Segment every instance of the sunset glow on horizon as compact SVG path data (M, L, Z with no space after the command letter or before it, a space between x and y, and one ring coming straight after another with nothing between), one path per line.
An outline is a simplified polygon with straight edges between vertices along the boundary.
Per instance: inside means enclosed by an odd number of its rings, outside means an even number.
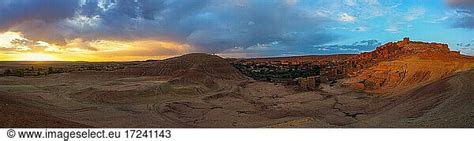
M4 47L0 56L0 61L89 61L93 62L112 61L135 61L155 59L163 59L176 56L176 54L183 54L191 51L189 45L169 42L165 42L154 40L126 41L107 40L85 41L79 39L69 40L65 45L58 45L44 41L39 41L33 42L24 37L21 33L15 32L6 32L0 35L0 46Z
M59 59L51 55L46 54L42 53L22 53L24 54L20 54L17 60L22 61L58 61Z

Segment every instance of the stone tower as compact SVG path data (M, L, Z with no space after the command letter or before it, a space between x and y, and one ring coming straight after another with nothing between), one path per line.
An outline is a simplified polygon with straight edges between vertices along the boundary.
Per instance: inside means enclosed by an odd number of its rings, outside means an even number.
M410 41L409 37L407 37L403 38L403 42L402 40L403 44L407 44L411 42Z
M405 37L405 38L402 39L404 40L397 42L398 47L399 46L403 46L406 45L410 43L410 41L409 37Z

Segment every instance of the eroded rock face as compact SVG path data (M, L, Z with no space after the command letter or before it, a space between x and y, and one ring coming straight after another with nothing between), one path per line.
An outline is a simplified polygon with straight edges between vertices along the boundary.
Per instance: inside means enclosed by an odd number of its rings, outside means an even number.
M369 72L374 73L370 79L361 83L375 89L386 84L389 78L391 81L402 74L398 71L397 67L403 67L401 66L390 66L386 65L377 67L377 69L383 69L379 71L372 70L368 68L378 65L382 62L390 61L394 61L415 56L421 59L431 60L435 60L454 61L464 58L466 58L456 51L450 51L447 44L435 43L418 42L410 41L409 38L405 38L401 41L395 42L390 42L383 45L377 48L371 52L362 53L341 61L336 62L329 70L322 70L325 71L335 71L343 73L338 75L349 77L353 77L362 75L360 71L365 71ZM358 83L356 87L360 87L362 85Z
M474 65L471 61L466 61L462 59L454 60L440 60L424 59L418 56L410 56L412 57L403 58L398 60L382 62L374 66L357 72L357 76L352 77L346 82L351 84L355 88L361 90L376 90L382 92L395 91L398 89L409 89L429 83L432 81L441 79L452 75L458 72L471 69Z
M361 90L380 90L395 89L399 87L414 87L421 84L448 76L457 71L469 68L470 65L463 62L464 57L455 51L450 51L447 44L435 43L416 42L410 41L407 37L402 41L384 44L375 50L367 53L363 53L352 58L351 66L357 66L348 82L353 86L351 87Z
M363 53L352 58L354 60L362 62L366 62L370 61L377 62L391 60L395 60L404 57L414 55L421 55L437 57L461 57L460 53L456 51L450 51L447 44L438 43L434 43L418 42L410 41L409 38L404 38L404 40L397 42L390 42L379 47L375 50L371 52Z
M399 65L383 64L385 65L380 65L380 67L376 67L370 68L364 71L358 78L362 78L358 83L356 87L359 89L371 90L378 89L384 87L394 88L395 87L401 83L404 79L407 73L407 69L405 65Z

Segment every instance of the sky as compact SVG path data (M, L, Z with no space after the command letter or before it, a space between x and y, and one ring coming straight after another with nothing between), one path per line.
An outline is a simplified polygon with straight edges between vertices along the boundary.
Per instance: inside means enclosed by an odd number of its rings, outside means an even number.
M370 51L384 43L397 41L409 36L411 40L446 43L452 49L467 55L474 55L474 0L0 0L0 61L129 61L167 58L188 53L199 52L215 54L225 57L240 58L332 54L352 54Z

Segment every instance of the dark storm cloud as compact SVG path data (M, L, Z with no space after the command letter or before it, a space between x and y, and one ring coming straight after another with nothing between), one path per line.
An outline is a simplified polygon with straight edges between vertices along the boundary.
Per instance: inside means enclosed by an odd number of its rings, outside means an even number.
M69 17L74 17L75 11L78 7L78 1L68 0L2 0L0 3L0 33L10 29L16 30L22 32L27 35L31 35L31 39L44 40L48 39L63 42L63 37L56 33L55 29L52 25Z
M0 28L3 30L10 27L23 22L28 22L34 20L40 20L44 22L49 23L55 22L59 20L63 20L65 18L73 16L78 5L78 1L68 0L2 0L0 3Z
M464 28L474 28L474 1L472 0L447 0L448 5L453 8L457 9L456 11L458 15L458 16L454 25L455 27Z
M194 30L186 38L187 41L198 46L207 46L213 49L222 47L249 46L257 44L264 44L276 41L280 42L280 44L297 47L308 47L313 45L327 43L335 38L331 35L324 32L319 26L325 20L319 17L315 17L308 12L302 10L295 6L288 5L283 1L249 1L242 4L231 4L208 7L195 17L188 17L184 22L190 24L194 22L198 24L196 30Z
M111 39L124 40L153 39L183 43L189 44L201 51L218 52L235 47L248 47L258 44L265 44L277 41L282 45L289 46L295 50L309 48L315 45L321 45L335 40L336 36L325 31L320 25L332 21L318 16L286 1L248 0L162 0L87 0L83 2L71 0L8 0L0 2L0 31L10 30L19 31L29 38L50 41L57 43L63 43L67 40L78 38L86 40Z

